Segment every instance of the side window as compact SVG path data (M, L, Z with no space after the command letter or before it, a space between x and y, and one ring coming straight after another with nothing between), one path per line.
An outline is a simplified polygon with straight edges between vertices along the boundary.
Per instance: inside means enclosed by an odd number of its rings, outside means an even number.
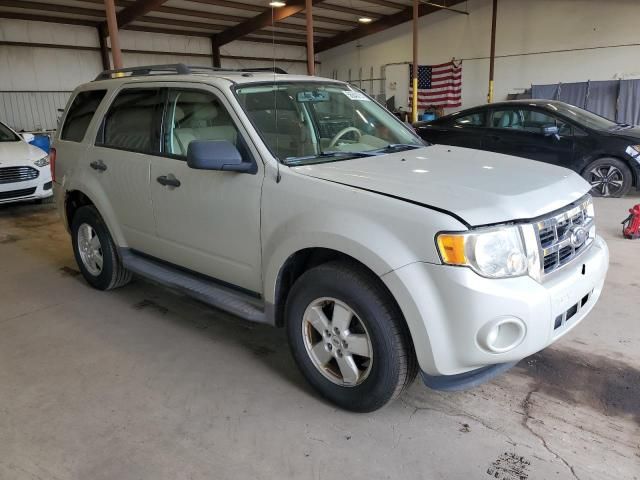
M545 127L554 126L558 127L560 135L571 135L571 126L551 115L537 110L525 109L505 109L503 110L494 110L492 114L491 121L492 127L516 130L525 132L542 134Z
M131 151L147 153L154 153L159 151L158 145L160 125L159 127L159 118L164 104L163 99L158 89L136 89L132 88L121 91L113 102L103 121L102 130L96 143L102 146Z
M504 109L502 110L493 110L492 112L490 125L494 128L513 129L521 130L523 127L523 118L521 110L511 109Z
M482 127L485 125L485 112L476 112L467 115L455 117L453 120L453 125L471 126Z
M186 158L189 143L195 140L226 140L236 146L244 158L247 159L247 149L234 123L227 110L214 94L206 92L191 90L171 90L164 120L163 152L181 157Z
M89 91L84 91L77 94L72 103L67 114L62 130L60 139L68 141L79 142L83 140L87 129L100 103L106 94L106 90L93 90Z

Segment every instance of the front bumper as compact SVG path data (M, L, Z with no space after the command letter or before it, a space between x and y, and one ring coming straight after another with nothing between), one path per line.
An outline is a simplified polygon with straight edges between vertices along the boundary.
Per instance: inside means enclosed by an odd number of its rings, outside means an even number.
M398 302L408 323L421 370L429 376L442 375L458 375L492 365L516 362L546 347L568 332L584 319L599 298L608 268L608 248L602 237L597 237L588 251L540 283L527 276L504 279L491 279L483 278L467 268L416 262L389 273L381 277ZM489 325L499 323L508 318L523 326L524 336L514 347L502 352L489 351L480 339Z
M31 180L22 181L10 183L0 183L0 204L25 201L44 199L53 195L52 180L49 166L38 168L39 176Z

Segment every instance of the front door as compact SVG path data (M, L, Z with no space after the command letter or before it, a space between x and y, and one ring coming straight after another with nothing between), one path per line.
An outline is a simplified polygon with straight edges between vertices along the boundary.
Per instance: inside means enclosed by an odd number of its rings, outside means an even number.
M194 89L168 89L161 155L151 159L151 195L159 243L154 255L164 260L253 292L261 292L260 204L263 175L263 168L255 153L250 151L239 123L227 101L213 89L200 86ZM189 143L194 140L227 140L238 148L246 161L255 162L255 171L249 174L219 171L197 170L187 167L186 156ZM172 185L157 181L159 177L178 180Z
M483 138L483 149L495 152L527 158L563 166L570 164L573 159L573 138L570 125L560 119L541 111L524 107L511 107L492 109L488 128ZM545 127L558 127L558 134L547 134L543 131Z

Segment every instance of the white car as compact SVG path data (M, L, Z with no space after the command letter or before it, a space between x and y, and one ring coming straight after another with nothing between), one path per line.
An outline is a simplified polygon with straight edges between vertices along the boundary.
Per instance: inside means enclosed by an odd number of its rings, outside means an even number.
M217 71L181 65L126 69L102 74L97 80L79 87L71 97L51 152L57 205L72 238L75 257L84 278L95 288L106 290L125 285L135 272L246 319L286 328L292 353L305 378L324 396L347 410L373 411L399 395L414 379L419 370L427 387L446 390L469 388L486 381L562 337L582 321L600 296L608 265L608 247L596 232L589 184L573 171L539 162L476 150L427 144L374 100L345 83L323 78L255 72Z
M33 140L33 135L29 133L20 135L4 124L0 122L0 204L12 202L35 200L43 200L53 195L51 174L49 166L49 155L41 149L28 143Z

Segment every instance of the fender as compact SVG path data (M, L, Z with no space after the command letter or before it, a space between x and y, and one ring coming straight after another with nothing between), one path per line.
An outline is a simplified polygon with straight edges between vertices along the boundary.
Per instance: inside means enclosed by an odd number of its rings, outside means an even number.
M72 177L65 175L62 180L61 188L62 192L65 196L64 200L66 208L66 195L70 192L75 191L79 191L85 195L93 203L103 219L115 243L120 247L128 247L121 229L115 220L116 216L107 195L102 186L93 175L87 175L77 169ZM66 222L69 229L68 220Z

